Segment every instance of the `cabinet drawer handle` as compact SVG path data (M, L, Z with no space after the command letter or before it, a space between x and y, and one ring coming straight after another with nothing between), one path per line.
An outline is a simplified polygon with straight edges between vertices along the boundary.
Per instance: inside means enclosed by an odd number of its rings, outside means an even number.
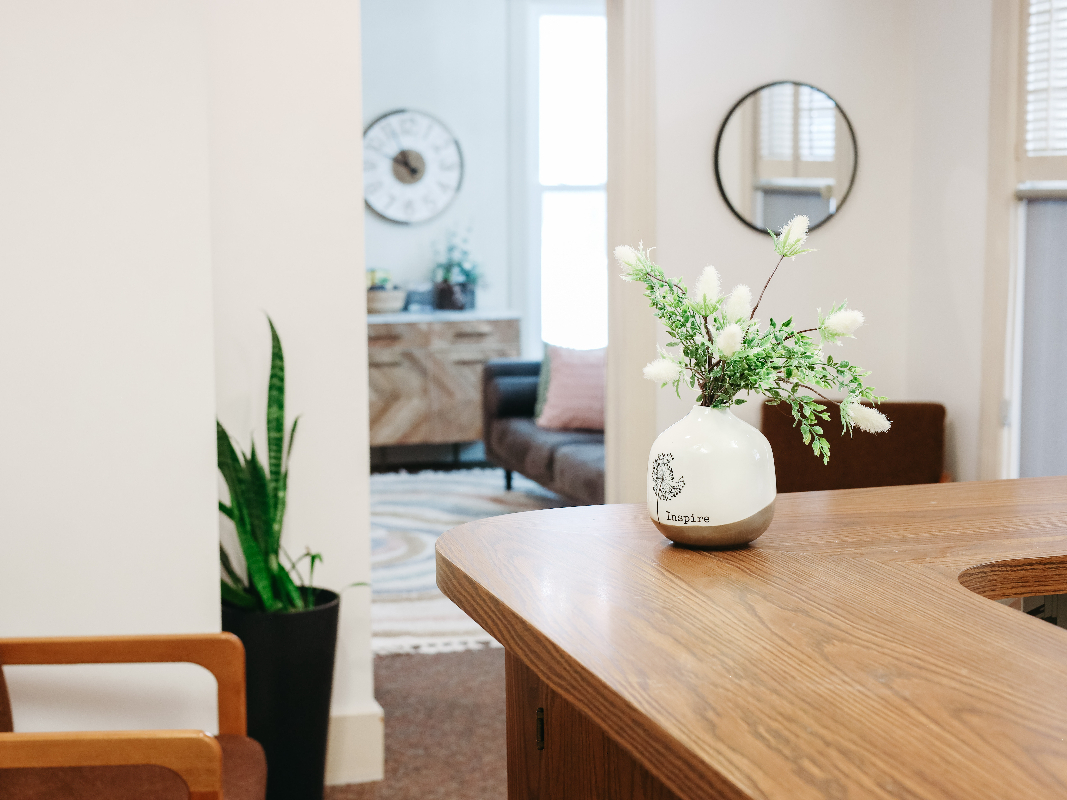
M367 337L371 341L389 341L398 340L403 338L403 334L382 334L378 335L371 335Z
M485 359L455 359L451 362L455 365L482 365L485 363Z
M371 362L370 365L372 367L394 367L403 366L403 362L398 360L392 361L379 361Z
M455 338L475 337L482 337L492 333L491 329L484 329L482 330L475 330L457 331L453 334Z

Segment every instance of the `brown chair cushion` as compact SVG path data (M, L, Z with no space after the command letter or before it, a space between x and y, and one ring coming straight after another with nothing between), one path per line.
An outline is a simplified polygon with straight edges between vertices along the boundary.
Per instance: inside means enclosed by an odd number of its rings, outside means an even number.
M0 769L0 796L6 800L122 800L188 800L189 794L186 784L175 772L161 766L146 765L142 766L40 768L18 769Z
M267 772L267 763L263 748L256 740L247 737L231 735L218 735L218 739L223 752L223 780L224 800L263 800L266 792Z
M0 797L4 800L127 800L188 800L189 792L185 783L177 774L163 767L151 765L138 766L38 768L28 769L0 769ZM266 787L266 761L261 745L248 737L221 735L217 738L223 750L223 800L264 800Z
M778 493L928 483L936 483L941 479L944 451L945 407L941 404L914 402L886 403L877 406L892 422L892 428L887 433L871 434L856 429L852 436L843 435L836 406L830 406L831 421L823 423L824 435L830 446L830 462L826 466L802 440L799 427L793 428L794 421L788 405L762 406L761 430L772 445Z

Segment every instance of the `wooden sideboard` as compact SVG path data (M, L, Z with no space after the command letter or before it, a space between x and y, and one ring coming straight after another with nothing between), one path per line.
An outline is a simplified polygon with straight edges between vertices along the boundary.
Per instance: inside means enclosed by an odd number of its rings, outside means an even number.
M509 800L710 800L807 800L824 799L1049 800L1067 798L1067 631L992 600L1067 592L1067 477L799 493L779 495L773 523L751 546L723 552L674 547L653 528L643 504L569 508L505 515L456 527L437 540L437 580L441 589L506 648Z
M519 356L519 318L513 314L444 311L424 314L368 314L368 334L370 446L468 442L482 438L481 387L483 366L489 359Z

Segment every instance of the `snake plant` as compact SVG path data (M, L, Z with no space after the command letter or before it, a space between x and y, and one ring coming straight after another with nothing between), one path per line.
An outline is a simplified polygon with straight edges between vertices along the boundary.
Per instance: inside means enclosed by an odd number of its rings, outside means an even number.
M281 545L287 489L289 459L299 418L294 419L286 443L285 430L285 382L283 349L275 327L268 316L272 340L271 366L267 394L267 466L262 465L253 440L249 454L235 448L230 437L221 424L217 422L218 465L229 491L229 504L219 501L219 510L234 523L247 571L246 581L220 543L221 566L224 573L221 583L222 600L228 604L250 610L273 612L293 611L313 607L317 591L303 582L297 565L306 558L309 562L309 584L321 555L307 551L294 562ZM288 567L281 562L283 556L288 562Z

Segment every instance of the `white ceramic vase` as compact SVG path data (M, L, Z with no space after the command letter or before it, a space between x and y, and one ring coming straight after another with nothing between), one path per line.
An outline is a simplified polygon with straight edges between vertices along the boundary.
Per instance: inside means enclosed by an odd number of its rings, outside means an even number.
M656 440L649 454L646 494L650 518L665 537L679 544L696 547L735 547L754 540L767 529L773 517L776 488L774 465L770 444L760 431L739 419L728 409L717 409L695 406L688 415L663 432Z

